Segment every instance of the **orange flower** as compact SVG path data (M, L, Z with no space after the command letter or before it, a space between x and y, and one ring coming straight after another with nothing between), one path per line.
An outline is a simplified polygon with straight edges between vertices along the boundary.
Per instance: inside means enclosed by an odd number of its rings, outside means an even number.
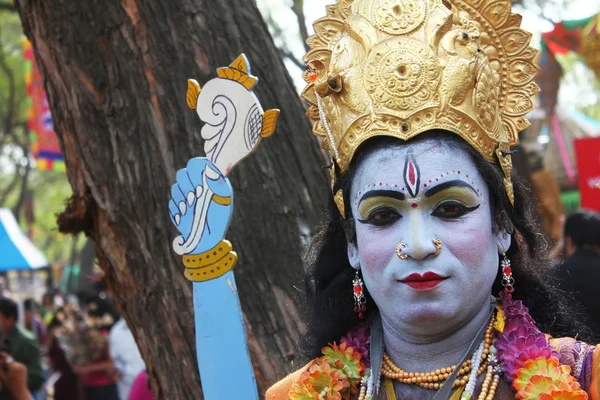
M291 399L296 400L342 400L342 392L350 386L348 380L341 376L340 372L331 368L324 356L314 362L307 370L302 373L299 379L292 389L289 394Z
M527 360L522 368L517 371L517 376L513 383L514 387L517 391L516 397L523 400L554 399L554 395L561 396L555 398L579 400L587 399L587 395L581 388L579 384L574 377L570 375L571 370L569 366L561 365L556 357L547 358L543 357L539 357L533 360ZM583 394L585 397L579 397Z
M588 396L586 392L582 390L571 391L571 390L566 391L564 390L556 390L549 393L544 393L539 396L539 400L588 400Z
M334 368L340 371L341 375L345 378L349 380L350 384L353 386L359 383L365 366L361 361L361 357L360 353L356 352L353 347L347 346L346 343L342 343L338 346L335 342L329 346L323 348L322 351L325 356L324 359Z

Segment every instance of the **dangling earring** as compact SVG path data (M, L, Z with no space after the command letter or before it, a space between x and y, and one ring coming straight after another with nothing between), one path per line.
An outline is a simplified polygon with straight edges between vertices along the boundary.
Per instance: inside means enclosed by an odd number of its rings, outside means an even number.
M503 275L502 280L502 284L504 288L504 294L510 297L514 291L513 283L514 285L514 279L512 275L511 266L511 262L507 257L505 253L503 253L503 259L501 262L502 273Z
M353 294L355 302L354 310L358 315L359 319L364 319L364 312L366 312L366 299L364 295L364 284L359 274L359 270L357 270L355 277L353 281Z

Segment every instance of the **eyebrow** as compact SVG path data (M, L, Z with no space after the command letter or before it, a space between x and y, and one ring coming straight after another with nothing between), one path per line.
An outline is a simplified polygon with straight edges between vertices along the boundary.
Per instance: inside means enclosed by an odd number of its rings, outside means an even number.
M465 187L469 189L478 195L477 191L468 183L461 180L451 180L453 181L448 181L440 184L430 189L425 193L425 197L428 198L438 193L451 187Z
M366 193L362 196L359 202L359 203L369 198L376 197L388 197L397 199L402 201L406 199L406 197L404 193L398 191L390 190L374 190Z

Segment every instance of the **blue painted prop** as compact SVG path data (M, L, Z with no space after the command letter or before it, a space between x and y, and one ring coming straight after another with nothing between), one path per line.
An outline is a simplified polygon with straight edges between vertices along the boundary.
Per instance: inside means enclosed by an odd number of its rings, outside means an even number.
M187 102L189 107L195 109L204 124L200 135L205 139L204 148L207 157L192 158L185 169L179 170L176 175L177 183L172 186L169 207L171 220L181 234L173 242L174 251L182 257L185 268L185 276L193 282L197 356L203 391L206 400L253 400L259 398L252 366L247 346L242 312L232 269L237 260L237 254L232 249L231 243L224 239L233 211L233 191L227 176L234 166L254 150L262 138L269 137L274 132L279 110L269 110L264 113L252 90L258 80L251 75L248 61L243 53L230 66L217 69L218 77L208 82L202 89L196 81L188 80Z

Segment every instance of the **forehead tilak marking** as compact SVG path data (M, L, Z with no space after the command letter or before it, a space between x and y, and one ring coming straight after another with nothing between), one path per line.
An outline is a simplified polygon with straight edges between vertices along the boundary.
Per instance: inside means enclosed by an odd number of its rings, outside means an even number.
M461 178L469 183L470 182L477 192L480 197L481 195L481 190L477 188L475 183L470 177L469 179L469 174L464 174L459 170L454 170L450 171L447 171L439 175L439 177L430 179L422 185L424 189L428 187L431 183L443 181L449 179L452 175L456 175L457 177ZM363 194L372 189L383 187L394 189L396 189L399 191L406 191L406 187L402 187L402 185L395 184L391 183L377 182L378 183L369 184L365 185L355 196L353 200L358 201Z
M409 154L406 160L405 164L403 177L404 181L409 193L413 198L417 197L419 192L420 182L420 171L418 165L411 154Z

